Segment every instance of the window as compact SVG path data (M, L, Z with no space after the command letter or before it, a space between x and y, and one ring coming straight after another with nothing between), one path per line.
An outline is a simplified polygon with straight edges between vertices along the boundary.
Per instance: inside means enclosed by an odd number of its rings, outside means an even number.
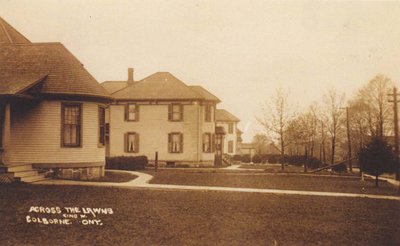
M228 141L228 153L233 153L233 141Z
M139 152L139 137L138 133L134 132L129 132L125 134L125 152L131 153L135 153Z
M138 121L139 119L139 106L136 104L127 104L125 108L125 120L128 121Z
M209 133L204 133L203 136L203 152L206 153L211 153L215 151L215 134Z
M3 135L4 119L5 119L4 106L2 105L0 105L0 148L4 147L3 146Z
M82 108L81 104L75 104L63 103L62 106L62 147L81 147L81 132L82 112Z
M181 133L169 133L168 138L169 153L182 153L183 151L183 134Z
M233 134L233 123L228 123L228 132L229 134Z
M212 105L205 105L205 121L208 122L212 122L213 120L214 110L214 106Z
M170 104L169 107L168 117L169 121L183 121L183 105L181 104Z
M106 132L105 115L105 108L103 107L99 107L99 129L99 144L101 145L105 145L106 141Z
M105 126L105 139L107 145L109 142L110 131L110 127L109 123L106 123Z

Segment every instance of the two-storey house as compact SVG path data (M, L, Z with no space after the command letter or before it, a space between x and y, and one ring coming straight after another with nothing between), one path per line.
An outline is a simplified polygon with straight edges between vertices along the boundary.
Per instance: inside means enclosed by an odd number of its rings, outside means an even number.
M218 98L200 86L189 86L168 72L158 72L138 81L134 80L133 69L128 69L128 81L107 81L102 84L112 95L114 99L108 110L109 141L107 145L107 156L129 156L144 155L148 157L150 162L154 161L156 151L160 164L175 165L184 164L192 166L209 166L214 165L215 151L215 112L216 104L220 102Z
M224 109L217 109L216 112L216 126L218 127L222 127L224 130L225 134L223 140L222 147L222 153L225 154L234 155L237 153L238 145L237 124L238 124L240 120L235 116L226 110Z

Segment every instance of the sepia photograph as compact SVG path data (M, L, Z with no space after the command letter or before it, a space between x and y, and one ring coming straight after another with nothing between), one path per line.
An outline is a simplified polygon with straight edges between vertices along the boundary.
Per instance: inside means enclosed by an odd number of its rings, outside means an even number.
M399 130L400 76L400 0L92 0L0 0L0 245L251 245L400 245L400 155Z

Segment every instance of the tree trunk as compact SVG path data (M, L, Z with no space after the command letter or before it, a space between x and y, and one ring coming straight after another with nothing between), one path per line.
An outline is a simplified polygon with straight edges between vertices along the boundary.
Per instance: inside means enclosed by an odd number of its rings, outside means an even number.
M375 186L378 187L379 180L378 179L379 175L377 170L376 172L375 179Z
M334 164L335 156L335 151L336 139L334 138L332 138L331 149L331 164Z
M284 145L283 138L283 134L281 134L281 169L283 172L284 168Z
M308 154L308 150L306 146L305 149L305 157L304 168L304 172L307 172L307 168Z

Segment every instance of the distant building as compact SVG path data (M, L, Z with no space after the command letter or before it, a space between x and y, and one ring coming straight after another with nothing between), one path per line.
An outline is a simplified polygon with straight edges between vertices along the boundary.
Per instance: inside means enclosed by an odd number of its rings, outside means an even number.
M106 105L110 101L110 95L88 72L77 58L72 54L60 43L32 43L6 22L0 18L0 172L12 173L23 181L32 182L43 178L32 168L53 168L59 176L64 178L93 179L103 176L105 164L104 114Z
M241 155L249 155L251 159L253 158L256 153L256 149L254 145L255 144L249 143L242 143L241 146Z
M138 81L134 81L134 69L128 69L128 81L107 81L101 84L113 95L115 101L111 104L108 111L109 139L107 146L107 156L131 156L144 155L148 157L150 162L154 161L155 152L158 152L159 162L172 165L185 164L192 166L214 166L215 150L215 112L216 104L220 102L218 98L200 86L189 86L168 72L158 72Z
M226 110L224 109L217 109L216 112L216 125L223 128L225 130L225 134L223 142L222 149L223 154L235 155L237 153L238 141L237 129L237 125L240 120L235 116Z
M236 136L237 134L237 139L236 154L239 154L240 156L241 152L241 146L243 141L242 136L243 132L238 128L237 127Z

